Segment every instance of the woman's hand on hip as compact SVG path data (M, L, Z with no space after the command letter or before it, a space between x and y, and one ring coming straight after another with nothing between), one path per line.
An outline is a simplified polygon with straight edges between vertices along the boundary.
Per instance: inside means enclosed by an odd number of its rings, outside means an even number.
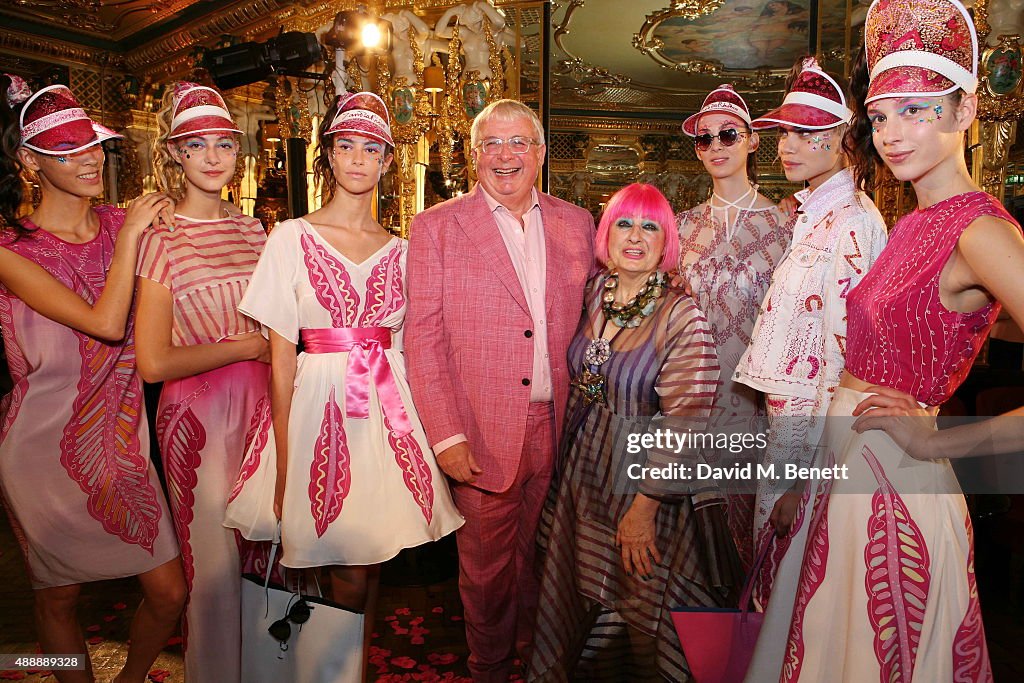
M880 430L885 432L910 456L919 460L931 460L943 457L933 444L937 433L934 424L934 418L939 408L922 408L913 396L893 388L876 385L868 388L865 392L871 394L857 405L851 414L858 419L853 423L853 429L859 433L871 430Z

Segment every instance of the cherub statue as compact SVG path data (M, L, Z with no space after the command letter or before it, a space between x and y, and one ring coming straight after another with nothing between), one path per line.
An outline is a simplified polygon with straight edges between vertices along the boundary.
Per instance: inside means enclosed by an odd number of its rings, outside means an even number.
M490 53L485 34L485 23L489 23L494 40L499 46L506 45L514 40L514 31L506 27L506 19L503 13L485 0L476 0L470 4L461 4L448 9L441 17L435 26L435 34L441 38L450 39L452 34L449 24L454 17L460 27L459 36L462 42L465 59L465 72L470 79L493 79L494 74L489 64Z
M409 29L412 28L425 65L430 65L430 55L436 52L447 52L448 46L447 41L437 38L427 24L418 16L408 9L404 9L384 14L381 18L392 25L391 55L394 65L392 73L396 84L404 77L406 85L412 86L417 80L414 65L414 53L409 37Z

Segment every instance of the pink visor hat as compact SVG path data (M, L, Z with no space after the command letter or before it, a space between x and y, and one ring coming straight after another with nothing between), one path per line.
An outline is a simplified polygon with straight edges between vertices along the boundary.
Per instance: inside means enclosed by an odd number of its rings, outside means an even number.
M797 77L781 106L754 120L751 127L756 131L784 125L811 130L820 130L829 129L850 121L854 113L847 107L845 96L837 82L822 70L814 58L810 57L804 60L801 73Z
M941 96L960 89L972 94L977 90L978 42L975 27L964 6L956 0L874 0L868 11L865 27L865 44L870 81L866 102L892 97Z
M173 114L169 139L220 132L242 133L233 121L221 94L212 88L189 82L179 82L175 87L173 98Z
M358 92L338 96L338 110L329 128L325 132L325 136L337 133L347 133L364 136L394 147L390 124L390 115L384 102L376 94L368 92Z
M682 129L685 134L691 137L696 137L698 123L701 116L711 113L721 113L734 115L743 121L749 126L751 125L751 118L748 107L743 99L734 89L732 85L723 84L711 92L705 99L700 110L686 119L683 124Z
M36 152L49 155L60 155L73 154L107 140L124 137L112 130L91 120L69 89L63 85L52 85L39 90L26 100L20 115L21 145Z

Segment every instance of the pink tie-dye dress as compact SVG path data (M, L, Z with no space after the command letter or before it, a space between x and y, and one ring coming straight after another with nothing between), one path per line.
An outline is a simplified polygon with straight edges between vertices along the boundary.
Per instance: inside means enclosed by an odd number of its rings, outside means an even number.
M259 550L246 543L241 558L235 533L221 523L247 447L268 436L270 417L268 386L270 365L253 360L235 362L203 373L164 382L155 424L189 593L182 627L186 677L190 683L239 683L241 679L241 577L245 560ZM173 301L171 339L175 347L226 342L228 337L259 330L259 325L236 310L267 238L259 220L242 214L208 221L178 216L173 231L163 227L146 232L140 245L138 275L167 288Z
M14 387L0 405L0 488L26 558L33 587L44 588L140 574L170 561L179 553L164 497L148 455L149 439L141 382L136 372L132 315L128 322L123 342L103 342L41 316L4 288L0 288L0 325ZM100 220L99 234L88 243L69 243L41 229L17 240L10 234L3 235L3 246L41 266L87 301L94 302L103 290L117 232L124 220L124 211L105 206L94 209Z

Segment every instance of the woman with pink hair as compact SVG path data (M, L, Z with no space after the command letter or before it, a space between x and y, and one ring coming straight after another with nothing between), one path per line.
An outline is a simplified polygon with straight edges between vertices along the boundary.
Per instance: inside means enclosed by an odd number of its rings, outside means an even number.
M632 184L616 193L608 203L596 234L596 257L606 267L589 281L585 296L586 310L568 353L573 382L566 415L566 427L551 492L540 526L540 544L545 550L535 642L527 676L531 679L685 680L687 668L668 611L678 605L722 605L728 591L717 558L736 554L719 507L695 511L692 497L676 490L665 481L632 476L646 468L673 467L682 456L655 452L630 454L629 440L649 428L655 418L702 430L709 416L720 371L708 323L691 297L667 285L664 274L678 262L679 241L672 209L660 191L651 185Z

